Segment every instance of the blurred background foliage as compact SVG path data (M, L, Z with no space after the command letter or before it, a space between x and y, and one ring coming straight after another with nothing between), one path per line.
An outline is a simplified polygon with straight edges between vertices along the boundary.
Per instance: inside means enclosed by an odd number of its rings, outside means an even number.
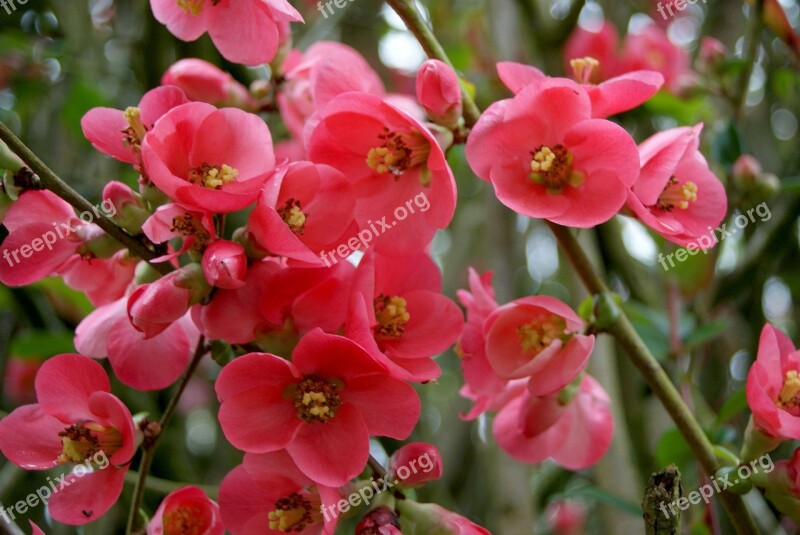
M772 218L754 222L709 254L693 256L665 274L655 257L673 247L629 218L619 217L597 228L580 232L580 238L623 299L637 329L673 378L713 441L736 450L748 419L743 384L764 322L769 320L798 340L800 281L800 162L797 131L800 102L798 59L770 30L759 26L753 74L745 95L734 90L748 67L745 35L753 21L748 5L737 1L709 0L693 6L692 16L672 22L668 34L696 56L701 36L714 36L732 51L721 79L703 79L678 97L663 92L647 105L617 118L639 142L658 129L705 122L703 151L729 192L731 218L764 201ZM136 184L132 169L94 151L80 132L80 117L93 106L133 106L177 58L199 57L217 64L246 85L268 75L267 67L252 69L224 62L206 36L191 44L178 41L154 20L144 0L31 0L8 15L0 8L0 117L51 167L93 203L99 201L103 185L113 179ZM703 483L687 447L639 375L609 339L601 339L590 368L612 397L617 427L613 446L602 462L591 470L573 474L549 463L528 467L511 460L492 443L490 418L467 424L458 418L469 403L457 395L461 380L457 357L451 352L439 358L445 372L436 384L422 386L423 417L413 439L436 443L445 458L444 480L417 491L421 497L458 511L499 534L547 534L546 504L569 496L583 503L590 512L587 533L641 533L640 500L649 475L673 462L680 466L687 492ZM474 84L480 107L509 95L495 75L495 61L512 60L533 64L552 75L563 74L563 44L578 21L587 25L605 15L623 34L654 9L649 0L429 0L420 4L463 78ZM451 296L466 283L466 266L492 270L499 301L539 293L557 296L577 306L586 295L557 250L555 241L543 223L518 217L495 200L492 190L470 173L461 146L449 152L459 187L459 207L451 227L437 236L433 250L445 273L445 293ZM424 54L397 18L377 0L356 0L326 19L312 2L295 1L308 23L294 26L294 44L302 50L318 40L339 40L359 49L394 92L413 92L413 75ZM91 307L85 298L53 278L27 288L0 287L0 380L8 369L9 357L38 360L72 350L72 331ZM221 437L211 382L220 369L211 361L192 382L178 418L160 445L152 474L164 480L215 486L240 457ZM0 503L12 504L42 485L45 474L21 471L0 460ZM762 188L731 180L732 162L743 153L753 154L781 182ZM116 384L115 391L135 412L161 413L169 393L141 394ZM721 512L696 506L684 514L693 534L709 533L704 518L720 533L731 533ZM120 504L99 522L80 528L80 533L114 533L122 524L133 485L127 485ZM758 497L748 497L760 525L781 532L768 505ZM170 483L152 478L146 505L151 513ZM797 1L780 1L795 28L800 20ZM398 445L389 441L374 445L377 457L382 459ZM264 114L278 137L284 132L276 114ZM41 507L24 516L46 525ZM0 410L8 413L15 404L5 395ZM789 457L788 443L772 459ZM48 529L48 533L74 533L65 527ZM745 107L737 112L737 97L744 95Z

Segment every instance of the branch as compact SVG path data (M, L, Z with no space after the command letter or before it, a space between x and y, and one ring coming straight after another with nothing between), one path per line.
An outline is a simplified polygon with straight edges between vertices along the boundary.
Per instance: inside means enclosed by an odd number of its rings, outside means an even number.
M734 104L734 112L736 122L741 125L744 114L749 87L756 60L759 42L759 32L762 26L762 20L764 4L764 0L755 0L754 4L749 7L754 11L750 16L750 23L747 40L748 45L747 54L744 58L746 62Z
M93 206L83 197L59 177L26 146L4 123L0 122L0 139L6 143L11 151L21 158L26 165L39 177L39 184L70 204L79 212L92 212ZM97 225L112 237L128 248L131 253L144 260L149 261L158 256L152 243L144 237L133 237L104 214L99 214L95 221ZM166 262L157 264L151 264L158 272L165 274L169 272L171 268Z
M134 491L134 495L129 513L125 534L132 535L136 526L137 515L142 501L150 468L152 464L157 443L171 419L186 387L207 349L205 345L205 339L202 335L198 341L193 357L176 391L172 397L160 420L152 431L150 436L145 436L145 440L142 446L143 454Z
M637 333L625 313L620 311L619 317L607 330L627 353L650 387L668 412L705 472L712 476L720 467L712 445L701 427L664 370ZM589 291L594 294L604 293L610 291L603 280L598 276L585 253L569 229L548 221L549 227L557 239L562 249ZM727 492L721 492L720 498L739 534L758 534L758 530L740 496Z

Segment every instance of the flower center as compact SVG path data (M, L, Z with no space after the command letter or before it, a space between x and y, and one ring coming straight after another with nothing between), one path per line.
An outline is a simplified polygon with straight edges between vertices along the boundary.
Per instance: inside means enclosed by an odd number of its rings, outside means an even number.
M210 234L203 226L200 220L192 214L187 212L182 218L177 216L173 218L171 231L176 232L185 237L194 237L194 241L191 248L199 252L204 250L211 238Z
M186 13L193 16L198 16L202 11L205 0L176 0L179 7Z
M238 175L238 170L226 164L219 166L214 166L207 163L204 163L198 167L194 167L190 169L188 181L193 184L202 186L211 189L219 189L224 185L234 181Z
M163 515L163 531L164 535L202 535L208 528L207 522L204 521L202 512L196 508L184 506L168 510Z
M519 344L523 352L536 355L546 348L554 341L558 339L565 341L571 337L571 333L566 333L566 323L564 319L553 314L549 314L518 327Z
M62 443L62 452L57 459L61 463L80 463L90 458L101 451L109 458L122 447L122 440L120 432L113 426L106 427L93 422L84 422L74 424L59 432Z
M278 213L293 233L298 234L303 234L303 229L307 219L307 215L301 209L300 201L292 198L288 200L282 208L278 210Z
M570 65L573 70L573 76L576 81L583 84L590 84L593 72L599 67L600 63L599 61L592 57L577 58L570 60Z
M123 142L125 146L132 150L137 150L141 147L141 142L147 131L141 119L139 107L129 107L123 112L123 116L129 126L121 132L124 134Z
M269 526L270 529L286 533L293 532L300 533L309 525L315 522L312 513L312 506L309 500L305 499L299 493L293 493L275 502L275 510L268 512Z
M567 185L578 187L584 182L584 174L577 171L573 171L572 167L574 158L572 153L562 144L558 144L552 147L542 145L535 149L531 154L530 172L529 176L530 180L547 188L547 192L551 194L560 194Z
M695 183L689 181L682 184L679 183L676 177L671 176L664 189L658 199L656 207L667 212L671 211L676 207L686 210L690 204L697 201L697 195L698 189Z
M777 400L775 401L776 405L785 409L795 414L800 406L800 376L798 376L798 371L793 370L787 372L782 388Z
M294 390L293 395L294 400L293 404L297 412L298 417L309 423L316 422L325 422L335 417L335 413L341 403L339 392L339 386L333 382L312 375L307 377L297 385L293 385Z
M406 323L410 320L410 315L407 309L407 303L404 298L397 296L390 297L385 295L380 295L374 299L374 307L376 318L378 323L375 328L375 334L388 337L399 338L404 332Z
M408 170L417 166L422 165L426 162L430 153L430 145L423 135L416 131L406 134L389 131L388 128L384 128L383 133L378 137L382 144L369 150L366 161L368 167L381 174L390 173L398 177Z

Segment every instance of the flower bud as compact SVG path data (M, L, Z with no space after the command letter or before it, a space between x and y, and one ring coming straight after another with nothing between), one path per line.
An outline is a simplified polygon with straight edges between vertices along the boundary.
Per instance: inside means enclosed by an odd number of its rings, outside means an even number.
M143 223L150 215L141 196L126 185L117 181L111 181L105 187L102 194L103 202L100 207L105 214L113 219L120 226L133 235L141 233Z
M416 81L416 92L418 101L425 109L431 119L436 123L451 129L455 128L462 113L462 101L461 90L458 77L453 69L441 61L433 59L425 62L418 71Z
M434 504L422 504L409 500L399 500L397 505L400 515L402 529L410 533L434 533L438 535L490 535L489 531L464 517Z
M214 65L201 59L188 58L180 60L171 66L164 74L161 81L162 85L173 85L179 87L187 96L190 100L204 102L220 107L231 106L246 109L253 109L253 103L245 86L236 81L230 74L223 71Z
M401 485L409 487L419 486L430 481L441 479L442 471L442 461L441 456L437 448L431 444L420 442L407 444L396 451L389 460L389 467L390 479L398 479Z
M720 41L712 37L704 37L701 41L698 58L699 66L701 70L712 72L716 71L719 66L724 62L729 53L727 47Z
M148 525L147 530L148 535L179 533L191 533L201 535L223 535L225 530L223 526L218 504L207 497L203 490L194 486L185 486L173 492L166 496Z
M547 507L545 513L548 525L554 535L581 535L585 532L587 513L585 506L579 502L567 499L551 502Z
M245 285L244 281L247 271L247 261L244 248L237 243L224 240L218 240L209 245L203 253L202 262L202 270L207 282L213 286L225 289L236 289Z
M396 515L389 507L384 506L380 506L369 511L359 523L356 528L355 535L394 535L401 534L399 521Z

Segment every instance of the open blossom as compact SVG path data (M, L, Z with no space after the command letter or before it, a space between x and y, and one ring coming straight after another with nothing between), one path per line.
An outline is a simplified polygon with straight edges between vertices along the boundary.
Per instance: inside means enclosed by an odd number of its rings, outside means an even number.
M306 145L310 160L327 164L339 169L351 182L357 196L355 218L361 228L375 227L377 222L383 222L389 228L377 236L373 246L381 253L395 255L413 254L425 250L437 229L445 228L450 222L455 211L456 191L454 177L441 148L427 127L403 111L385 102L375 95L351 92L336 97L321 110L318 121L307 125ZM408 212L408 202L422 194L429 201L430 209L394 222L403 230L391 232L393 219L399 206Z
M68 474L58 492L52 494L48 503L49 512L56 521L72 525L81 525L99 518L117 501L122 490L125 475L136 448L134 423L128 408L111 393L109 379L100 365L81 355L66 354L53 357L43 364L36 376L37 403L20 407L0 421L0 450L7 459L21 468L32 470L45 470L66 464L77 463L85 468L81 477L77 476L78 467Z
M231 62L249 65L255 65L272 62L281 43L282 32L281 26L289 22L302 22L302 17L287 0L150 0L150 4L156 19L163 24L177 37L186 41L194 41L207 32L222 55Z
M171 260L188 251L202 253L208 245L217 238L212 214L208 212L191 210L173 202L159 206L156 210L144 223L142 227L143 233L155 244L165 243L177 238L181 238L181 247L153 260L155 262L161 262Z
M190 100L204 102L221 107L229 106L247 109L254 107L254 102L247 89L233 78L229 73L223 71L213 64L201 59L187 58L178 61L169 67L162 77L161 81L162 85L173 85L179 87Z
M170 385L183 373L195 347L199 334L187 314L167 327L162 332L148 338L131 324L127 312L127 298L123 297L115 302L99 307L85 318L76 328L75 347L83 355L94 358L108 358L116 376L125 384L139 390L160 390Z
M85 136L97 150L118 160L136 165L140 164L141 143L148 131L152 129L157 120L171 109L188 102L185 94L178 87L159 87L145 93L138 105L122 110L101 107L92 109L83 116L81 124Z
M610 121L592 118L592 104L588 93L575 82L562 79L543 79L526 87L513 98L494 103L483 114L473 130L466 147L466 157L474 172L482 179L492 183L499 200L514 211L530 217L547 219L558 224L584 228L591 227L609 220L624 205L629 187L633 185L639 174L639 163L635 143L626 131Z
M718 178L711 172L705 159L699 150L701 123L693 127L676 128L657 133L639 145L639 151L642 168L639 178L629 192L627 205L643 223L669 240L681 245L692 243L704 236L712 243L716 241L711 230L721 222L727 212L727 199L724 187Z
M266 453L285 449L303 474L322 485L341 486L362 471L369 457L369 436L386 436L400 440L405 439L416 425L420 411L420 401L412 387L389 376L384 367L374 361L365 350L349 339L324 333L317 329L303 336L292 354L291 362L271 354L253 353L239 357L224 367L216 383L216 390L221 403L219 418L224 434L234 446L247 452Z
M308 120L318 109L322 109L329 101L340 94L353 91L363 92L381 96L385 93L383 82L366 60L358 51L342 43L327 41L321 41L312 45L305 52L293 51L282 66L285 81L278 89L277 99L281 117L289 130L295 138L302 139L305 125Z
M618 66L617 74L640 70L654 70L659 72L664 76L666 88L673 92L679 92L692 78L689 54L687 50L673 43L664 29L654 24L649 24L637 33L628 34L625 38Z
M147 527L147 535L167 535L180 534L207 535L223 535L225 531L222 521L218 505L205 494L200 488L193 486L185 486L167 495L163 500Z
M567 386L585 369L594 345L594 335L585 335L581 333L584 323L572 309L560 300L547 296L533 296L518 299L500 307L491 313L483 324L487 360L497 374L504 379L516 379L530 377L529 392L537 397L555 393Z
M757 357L748 374L746 386L747 402L752 411L755 426L769 436L785 440L800 439L800 355L787 335L767 323L762 330L758 347Z
M285 533L300 533L307 535L333 535L339 515L323 515L321 507L330 508L342 498L337 490L317 483L303 474L285 450L261 454L245 453L243 464L236 467L224 478L220 486L219 499L222 516L226 529L234 535L281 535Z
M321 265L320 252L332 250L359 231L352 215L355 205L355 195L346 177L334 167L308 162L295 162L279 170L269 181L260 195L257 204L248 219L248 229L259 244L272 253L312 265Z
M507 402L499 411L494 421L493 432L499 446L514 458L526 463L538 463L550 458L560 465L571 470L579 470L597 463L606 452L611 442L614 425L608 396L601 386L589 375L584 375L575 393L568 390L542 397L533 395L524 385L510 385L512 392Z
M240 210L255 201L259 191L273 170L275 161L269 128L259 116L233 108L218 109L206 103L193 102L173 109L161 118L142 143L142 157L148 176L156 186L174 201L194 210L226 213Z
M356 272L347 329L347 334L360 343L378 360L385 364L396 378L414 381L429 380L439 375L440 370L429 358L443 352L454 343L463 327L463 316L456 304L441 293L441 272L428 255L420 254L403 257L387 257L369 252L362 260Z

